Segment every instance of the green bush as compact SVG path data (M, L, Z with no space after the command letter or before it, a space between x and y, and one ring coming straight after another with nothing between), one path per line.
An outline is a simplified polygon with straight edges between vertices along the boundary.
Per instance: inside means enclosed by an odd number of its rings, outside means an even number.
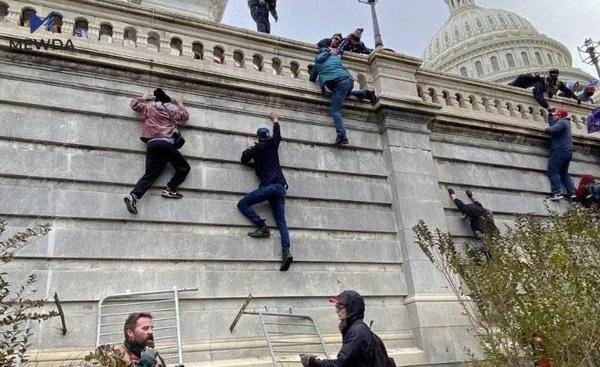
M463 308L472 327L472 331L479 341L484 355L479 364L489 366L530 366L546 357L554 367L571 367L600 366L600 223L597 213L590 209L573 207L564 213L551 212L549 219L531 215L517 216L515 225L507 229L505 234L485 237L484 244L491 252L493 258L488 262L482 256L464 254L450 234L437 230L432 232L422 220L414 228L418 244L437 269L444 275ZM542 338L534 342L534 334Z
M34 321L42 321L58 315L57 311L41 311L46 304L45 300L29 298L36 292L32 288L36 280L35 275L30 275L22 285L11 285L8 280L8 274L0 268L0 366L12 366L19 358L23 361L30 335L24 332L25 323L29 320ZM0 267L4 266L13 259L16 251L27 245L30 240L47 234L51 229L50 225L44 224L15 234L6 240L0 242ZM6 221L0 217L0 237L5 233L7 226Z

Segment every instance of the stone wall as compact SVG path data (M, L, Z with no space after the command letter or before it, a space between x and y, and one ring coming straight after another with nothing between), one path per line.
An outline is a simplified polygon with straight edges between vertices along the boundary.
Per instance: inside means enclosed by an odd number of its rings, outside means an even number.
M108 294L180 287L198 287L198 291L184 296L182 329L186 361L208 366L217 361L224 366L269 365L268 353L257 323L245 318L231 334L228 327L248 292L255 296L251 308L307 314L317 319L331 351L339 346L336 318L326 298L345 289L355 289L365 296L374 331L381 335L401 366L452 364L465 360L463 348L472 345L458 307L444 283L414 243L411 227L421 218L433 226L448 229L463 242L471 236L446 194L446 186L474 190L502 222L510 223L513 213L534 211L545 216L544 197L549 188L544 173L548 145L542 113L527 92L421 70L419 60L386 51L366 57L348 55L347 62L359 82L374 87L382 98L376 106L349 100L344 113L351 145L343 148L333 147L334 131L328 111L329 104L316 85L307 81L314 50L308 45L206 22L171 18L130 5L90 0L80 7L63 0L51 5L41 1L8 1L12 16L0 24L0 175L0 212L15 229L46 221L54 225L50 235L25 248L7 268L16 277L37 273L39 295L50 298L57 291L63 301L69 332L62 337L55 319L35 330L34 359L46 365L73 358L94 347L97 300ZM139 118L128 106L130 99L158 86L185 99L191 121L181 130L187 141L182 151L193 168L181 189L186 198L173 202L158 196L172 170L168 169L139 203L140 215L131 217L121 201L144 171L144 145L139 139ZM289 273L278 272L279 237L275 230L270 240L253 240L244 235L252 228L235 207L240 197L258 184L253 171L239 162L241 152L258 127L269 126L268 115L273 109L281 115L283 140L279 154L289 185L287 212L295 260ZM138 35L151 31L183 39L182 56L123 44L117 35L110 44L91 38L73 40L77 51L47 50L10 50L9 38L24 39L32 36L15 22L20 7L27 5L49 10L52 5L71 17L86 16L92 28L109 18L116 35L127 27L138 27ZM596 138L587 136L581 122L590 109L563 100L555 102L575 112L577 149L573 173L597 173ZM220 46L225 57L217 64L209 53L199 61L190 50L193 42L201 42L207 51ZM266 205L258 206L270 226L275 225ZM38 37L74 38L65 32ZM234 53L242 52L243 63L235 63Z

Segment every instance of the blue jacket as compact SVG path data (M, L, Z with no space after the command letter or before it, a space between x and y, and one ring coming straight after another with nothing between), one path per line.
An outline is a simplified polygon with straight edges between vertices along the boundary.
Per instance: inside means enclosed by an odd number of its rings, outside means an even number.
M571 120L567 118L564 118L557 121L554 118L550 113L548 119L549 127L545 130L551 134L551 150L553 151L558 149L573 150L573 146L571 130Z
M321 88L323 89L326 83L335 79L345 77L351 77L351 75L343 64L341 58L341 54L334 55L327 49L323 49L315 58L315 65L310 76L310 81L315 82L318 76Z
M283 185L287 190L287 183L281 168L278 155L278 149L281 139L280 127L279 123L274 123L273 130L273 137L266 140L260 141L253 147L245 150L242 155L241 160L242 164L250 165L250 161L254 159L254 166L255 172L260 180L260 187L278 183Z

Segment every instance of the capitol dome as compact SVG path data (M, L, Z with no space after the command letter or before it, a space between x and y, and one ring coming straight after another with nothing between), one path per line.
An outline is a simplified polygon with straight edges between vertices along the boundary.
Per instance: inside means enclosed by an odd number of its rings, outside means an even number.
M137 0L132 2L145 7L176 13L187 16L199 18L216 22L220 22L223 16L228 0ZM132 0L124 0L128 2Z
M512 81L518 74L539 72L544 74L551 68L561 69L561 80L570 79L586 82L592 77L581 70L572 67L572 57L567 47L559 42L539 33L528 20L512 12L500 9L487 9L476 5L475 0L444 0L450 9L450 18L432 39L424 54L423 66L429 69L490 81L505 83Z

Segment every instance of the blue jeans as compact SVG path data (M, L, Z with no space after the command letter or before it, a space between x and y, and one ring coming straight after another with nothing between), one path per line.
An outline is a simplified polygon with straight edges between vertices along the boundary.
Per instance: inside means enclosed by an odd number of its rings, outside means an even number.
M354 82L353 78L349 76L349 77L333 79L327 86L332 90L331 99L331 113L335 126L337 135L341 137L346 135L346 131L344 125L342 115L341 113L344 101L349 96L354 96L360 99L366 98L366 91L353 91Z
M568 174L569 166L573 153L571 150L563 149L557 149L552 151L549 159L547 175L548 175L550 181L552 194L556 195L561 193L561 187L563 184L569 196L576 194L575 193L575 187L572 179Z
M257 31L260 32L270 34L270 28L269 13L268 9L266 5L255 5L250 9L252 18L256 22L257 26Z
M271 207L273 215L281 236L281 245L283 250L289 250L290 246L289 232L287 226L285 218L285 202L286 190L282 184L272 184L270 185L262 186L255 190L245 195L238 203L238 207L241 213L259 228L265 227L265 222L256 212L251 206L268 200Z

